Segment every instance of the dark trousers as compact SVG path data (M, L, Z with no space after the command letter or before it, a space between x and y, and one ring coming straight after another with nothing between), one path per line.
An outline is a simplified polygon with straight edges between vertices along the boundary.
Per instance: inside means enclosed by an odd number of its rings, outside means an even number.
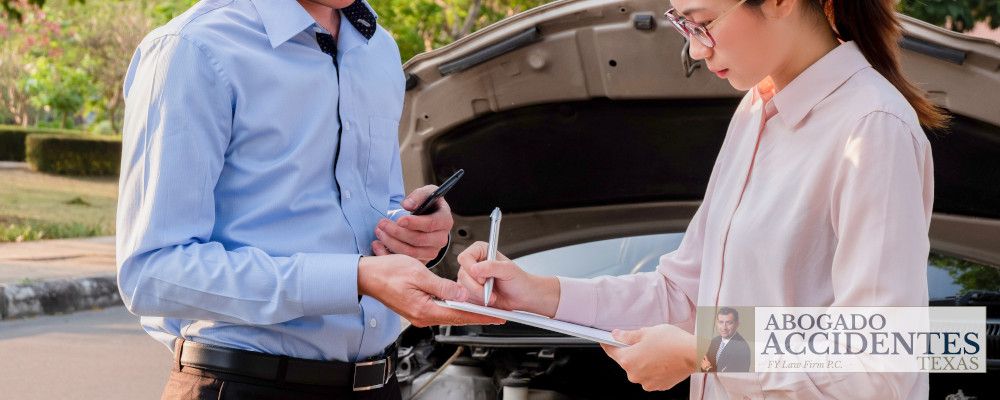
M258 400L296 399L307 400L339 400L343 399L370 400L401 400L400 388L395 376L382 388L358 392L354 392L351 387L340 387L309 385L281 384L276 382L222 373L186 366L180 366L176 359L162 396L163 400L237 399Z

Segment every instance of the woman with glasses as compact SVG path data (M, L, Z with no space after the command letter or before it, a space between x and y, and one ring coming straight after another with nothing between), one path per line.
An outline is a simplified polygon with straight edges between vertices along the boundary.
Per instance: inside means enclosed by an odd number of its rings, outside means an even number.
M479 242L460 255L459 281L477 295L488 277L496 278L490 302L495 307L523 310L603 329L628 329L613 334L631 347L605 349L627 372L630 380L649 390L665 390L707 365L695 353L695 307L774 306L927 306L926 270L933 196L932 150L922 128L943 128L948 118L902 75L899 65L900 27L891 0L673 0L665 16L690 43L690 55L734 87L747 92L736 111L715 164L703 200L677 250L662 256L656 272L626 276L577 279L531 275L506 259L485 263L486 245ZM692 375L692 398L905 399L928 397L927 375L915 373L777 373L744 374L698 373Z

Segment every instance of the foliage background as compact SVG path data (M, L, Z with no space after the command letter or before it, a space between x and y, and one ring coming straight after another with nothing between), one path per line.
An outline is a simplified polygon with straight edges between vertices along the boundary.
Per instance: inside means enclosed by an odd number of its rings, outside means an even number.
M0 0L0 124L84 129L95 133L118 134L121 125L123 108L122 81L134 49L146 33L189 8L196 0ZM392 33L399 45L404 62L414 55L443 46L504 18L545 3L551 0L368 0L380 15L380 23ZM976 21L984 21L995 29L1000 25L1000 0L901 0L898 5L900 11L924 20L958 31L970 30Z

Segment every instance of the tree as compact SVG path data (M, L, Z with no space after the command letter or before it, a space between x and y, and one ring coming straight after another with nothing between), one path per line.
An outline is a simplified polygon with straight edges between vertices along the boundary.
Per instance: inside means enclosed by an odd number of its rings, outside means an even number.
M68 122L82 116L115 132L120 127L123 105L122 82L131 54L145 33L155 26L162 25L198 1L192 0L0 0L0 104L0 121L28 125L52 116ZM417 54L435 49L462 38L488 25L552 0L368 0L380 15L380 23L390 31L399 45L403 62ZM959 31L969 30L976 21L986 21L993 27L1000 25L1000 0L900 0L898 10L924 20ZM79 102L66 99L84 99L79 109L71 111L54 104L73 105ZM64 85L82 83L80 88L69 88ZM33 92L26 91L29 83Z
M21 80L28 72L20 50L22 41L12 33L9 28L0 21L0 118L0 123L7 119L20 126L28 126L33 109L28 95L20 88Z
M0 84L3 89L0 95L0 104L5 111L3 119L25 126L52 117L67 124L81 116L112 132L118 132L124 106L122 84L131 55L141 39L151 28L151 19L156 12L143 1L93 0L83 5L80 1L66 0L49 0L45 10L23 1L17 5L21 13L20 21L7 28L7 21L0 19L0 35L4 40L0 45ZM63 107L77 106L73 111Z
M1000 0L900 0L898 9L905 14L943 27L950 22L950 28L959 32L969 31L978 21L986 21L992 29L1000 28ZM414 3L410 11L418 9L426 10L435 8L428 5L436 5L438 10L450 10L453 14L447 18L454 22L460 20L464 23L457 25L449 25L449 35L454 36L463 36L460 32L470 33L474 28L466 25L475 25L479 20L474 11L485 11L480 7L481 3L505 4L511 9L516 9L524 3L544 3L544 1L537 2L520 0L487 2L482 0L370 0L370 2L381 5L392 4L399 6L403 3ZM19 19L22 15L17 5L44 5L47 0L0 0L0 9L10 18ZM429 32L425 30L413 35L407 35L410 40L421 38L433 40L434 34L424 36ZM163 2L172 4L167 7L186 2L188 7L192 1L184 0L167 0ZM501 8L487 6L484 14ZM407 7L379 8L380 11ZM465 12L456 12L466 5ZM86 0L70 0L74 2L83 2ZM461 18L455 18L457 14L462 14ZM424 40L425 48L429 41ZM415 14L422 15L432 16L430 14ZM487 20L493 19L487 16Z
M23 86L33 105L38 108L53 112L59 120L61 129L70 127L70 119L89 101L96 95L97 91L86 71L79 66L72 66L58 59L54 61L46 57L38 58L29 68L30 73L24 82Z
M1 11L10 18L20 20L23 16L23 10L27 7L33 6L42 7L46 2L46 0L0 0L0 11ZM69 0L72 2L77 2L81 3L85 0Z
M381 24L392 33L400 48L401 56L404 61L417 54L434 49L464 37L481 28L507 17L548 2L544 0L368 0L379 15Z
M61 26L45 19L45 14L36 6L20 4L23 23L8 24L6 20L0 19L0 59L0 106L5 112L5 118L19 125L27 126L41 113L35 106L31 95L24 90L25 77L30 74L30 65L34 59L43 56L61 56L58 39L62 33Z
M174 17L182 13L195 4L199 0L156 0L149 8L149 13L153 20L152 22L153 26L160 26L165 24L171 20Z
M123 82L131 55L143 37L151 28L151 21L145 14L146 10L140 2L126 1L95 1L84 10L73 10L66 15L66 23L76 29L76 40L85 53L88 62L83 63L88 75L92 77L99 95L92 104L98 113L97 120L108 121L112 132L119 132L124 105ZM83 7L70 7L74 9Z
M898 8L900 12L918 19L940 26L946 27L957 32L966 32L970 30L980 21L987 22L990 28L995 29L1000 28L1000 0L902 0L899 4Z

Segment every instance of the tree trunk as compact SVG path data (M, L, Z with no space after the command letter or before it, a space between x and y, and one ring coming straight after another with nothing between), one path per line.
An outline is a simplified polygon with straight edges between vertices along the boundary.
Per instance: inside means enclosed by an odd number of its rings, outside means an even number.
M478 19L482 8L482 0L474 0L470 7L468 12L467 17L461 29L458 33L454 39L459 39L470 34L475 25L475 23Z

